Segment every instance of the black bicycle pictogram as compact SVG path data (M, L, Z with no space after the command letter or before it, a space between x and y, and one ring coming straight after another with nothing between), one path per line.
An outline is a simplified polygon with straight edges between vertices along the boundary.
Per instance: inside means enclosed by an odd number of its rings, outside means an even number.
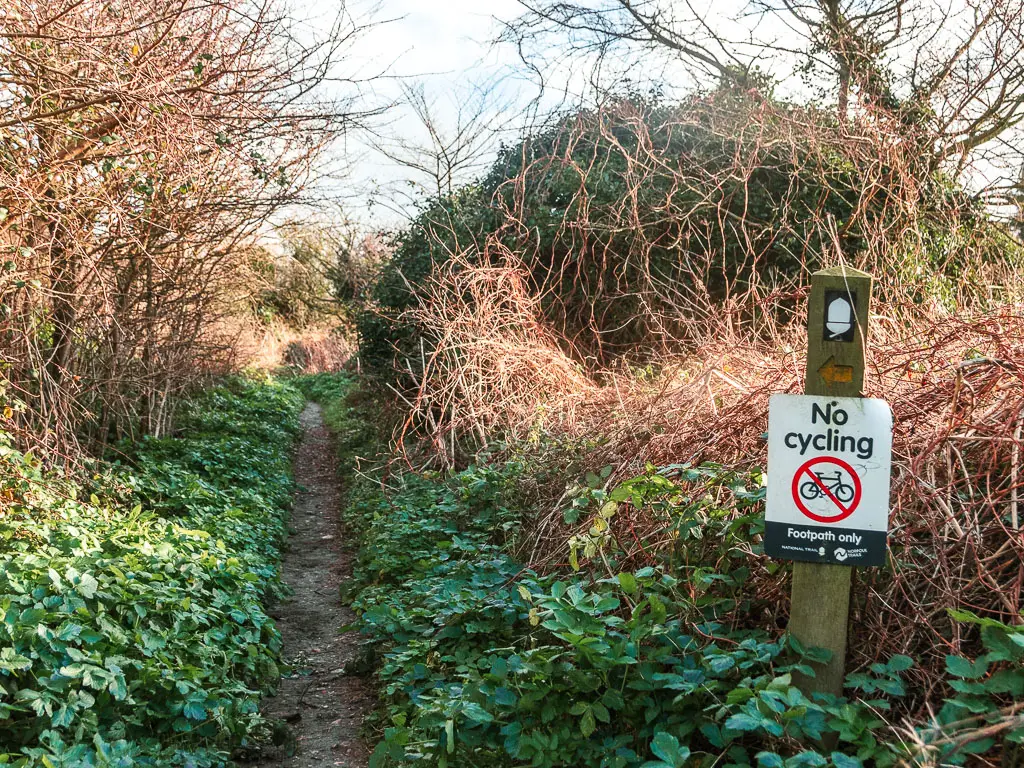
M855 495L855 489L853 485L844 482L844 476L842 470L837 469L834 473L814 472L820 483L810 480L803 482L799 487L800 496L807 501L812 501L827 495L822 486L827 489L838 501L845 504L851 502Z

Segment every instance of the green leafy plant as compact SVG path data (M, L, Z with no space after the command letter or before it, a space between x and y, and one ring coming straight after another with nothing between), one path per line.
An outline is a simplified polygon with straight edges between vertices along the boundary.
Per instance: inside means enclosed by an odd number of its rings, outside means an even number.
M280 636L264 609L264 599L278 592L277 564L291 491L290 454L302 399L296 391L276 383L238 379L201 395L181 420L182 436L123 446L120 464L98 464L88 490L72 478L42 471L39 460L0 444L0 659L0 763L21 766L223 765L225 749L247 742L260 724L258 697L277 683Z
M910 657L899 654L848 674L843 697L806 696L794 682L828 654L802 645L760 617L773 615L747 584L753 566L779 573L780 564L759 562L764 486L762 472L707 465L649 466L637 476L617 481L609 467L585 473L569 487L561 517L575 531L565 544L570 563L540 571L515 559L519 532L532 513L525 493L539 468L528 454L505 449L518 460L483 461L451 474L371 469L349 484L345 522L359 543L354 579L344 588L358 614L356 625L365 636L365 664L376 671L382 704L375 721L380 738L370 764L376 768L405 765L667 768L836 766L842 768L954 764L1021 739L1022 630L961 611L954 616L977 631L986 652L974 658L949 657L950 693L934 721L908 728L906 718L920 692L908 691L906 678L921 674ZM374 456L381 448L380 431L367 428L359 383L345 376L306 381L333 416L343 455ZM618 539L631 506L659 524L669 546L638 568Z
M946 657L946 668L952 696L947 699L931 726L920 731L921 753L942 764L962 765L973 755L986 753L1003 740L1006 751L1015 750L1018 758L1022 755L1020 745L1024 744L1024 673L1024 625L1012 626L962 610L950 610L951 618L979 629L985 652L974 660L952 654Z
M544 573L526 568L510 555L510 544L528 511L523 504L524 462L473 465L453 474L390 472L384 482L364 479L350 487L346 522L360 542L351 594L368 659L377 672L383 708L377 721L383 733L370 765L579 766L650 768L707 765L782 765L891 766L904 753L887 739L888 725L880 716L903 691L902 675L912 662L900 656L848 679L849 697L809 699L793 684L794 674L814 674L810 664L823 656L778 633L726 625L719 619L743 600L744 556L723 556L760 530L755 507L764 494L759 472L739 473L714 466L650 468L643 475L615 485L608 469L588 474L571 493L566 515L598 541L592 553L581 547L574 569ZM645 505L660 514L679 542L668 563L635 569L619 567L614 537L615 505ZM697 481L729 493L692 493L685 484ZM333 395L351 403L352 387L324 394L330 409ZM337 427L347 434L344 415Z

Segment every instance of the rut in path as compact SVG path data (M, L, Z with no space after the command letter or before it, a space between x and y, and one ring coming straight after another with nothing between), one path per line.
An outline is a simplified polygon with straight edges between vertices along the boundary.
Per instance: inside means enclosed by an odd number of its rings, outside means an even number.
M290 668L289 676L283 679L276 695L264 701L263 712L267 717L286 721L291 732L286 745L248 764L262 767L319 768L330 766L366 768L369 753L359 734L364 714L372 707L373 695L369 685L360 678L346 675L344 667L358 655L358 636L354 633L340 633L340 628L355 619L352 613L340 600L339 587L350 571L350 556L343 550L340 526L339 491L333 447L318 405L309 403L301 415L303 434L294 462L295 477L300 486L290 523L291 535L282 568L283 581L294 591L291 597L271 610L284 639L284 657Z

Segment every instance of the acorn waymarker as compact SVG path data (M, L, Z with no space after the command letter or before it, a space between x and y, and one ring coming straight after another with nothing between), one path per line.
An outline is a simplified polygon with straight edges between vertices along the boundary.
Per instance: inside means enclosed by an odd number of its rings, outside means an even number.
M854 310L857 300L855 291L843 290L827 290L824 295L825 311L823 341L851 342L854 338L856 329L856 319Z
M768 488L766 506L765 554L782 559L859 566L881 565L885 561L888 518L892 430L892 414L885 401L865 398L800 395L773 395L769 404Z

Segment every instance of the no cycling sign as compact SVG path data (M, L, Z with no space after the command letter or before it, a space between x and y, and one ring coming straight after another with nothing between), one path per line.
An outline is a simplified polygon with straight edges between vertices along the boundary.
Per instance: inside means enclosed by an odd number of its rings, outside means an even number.
M888 520L891 461L892 415L886 401L876 399L798 395L773 395L769 407L769 439L765 545L766 554L777 558L858 566L882 565L885 560Z

